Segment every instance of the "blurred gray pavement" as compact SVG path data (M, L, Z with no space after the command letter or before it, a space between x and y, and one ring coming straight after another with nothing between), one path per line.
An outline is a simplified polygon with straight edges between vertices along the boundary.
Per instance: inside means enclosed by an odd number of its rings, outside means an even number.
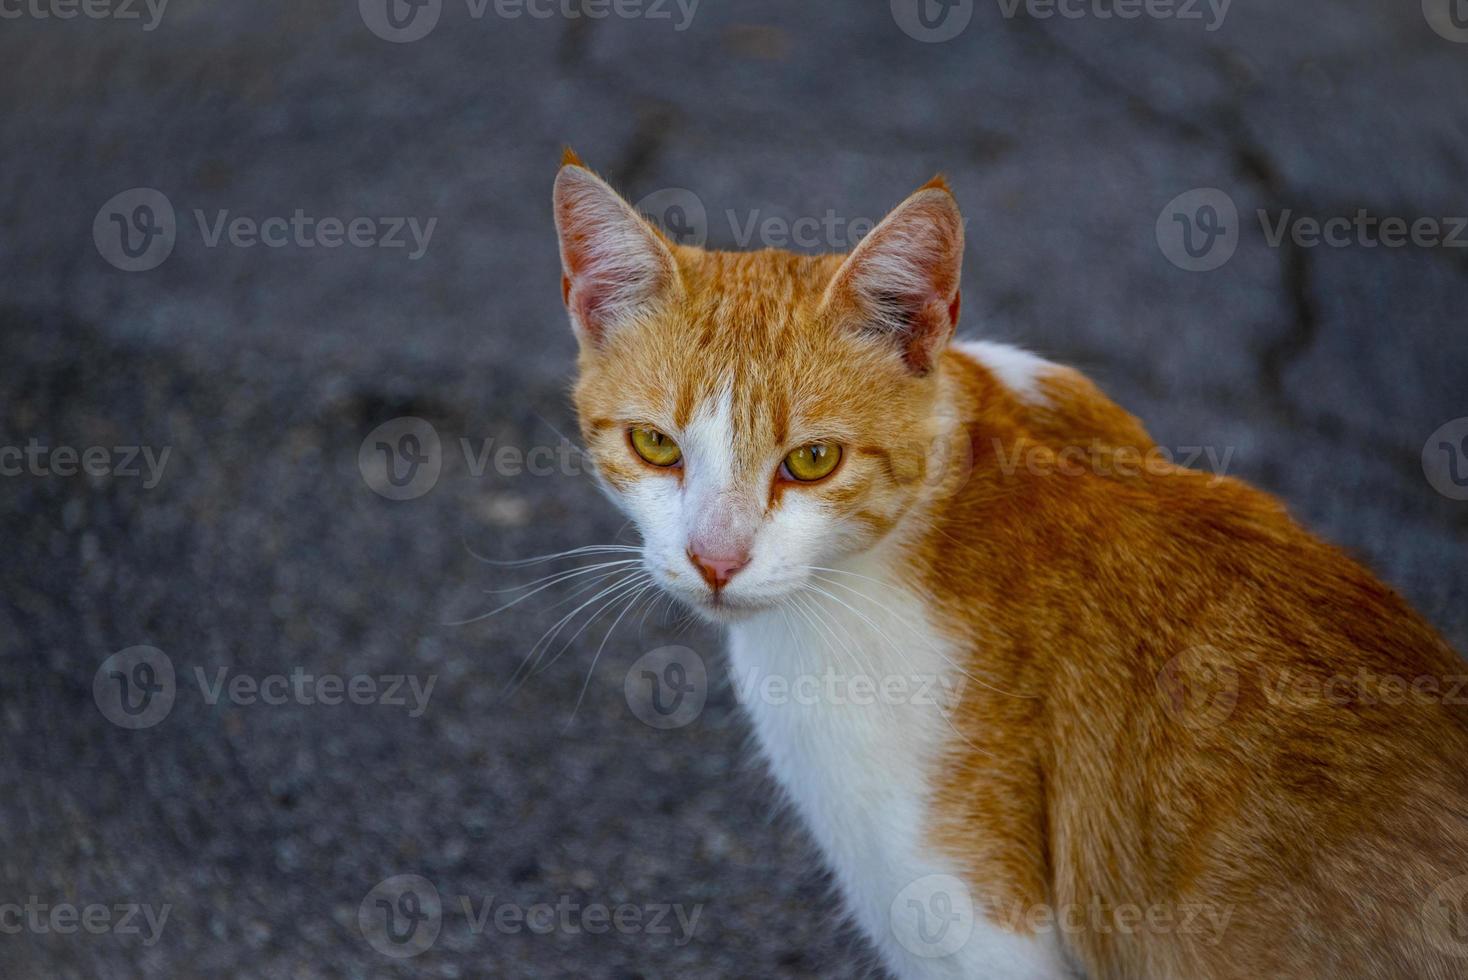
M963 334L1016 342L1087 371L1171 448L1205 447L1401 589L1461 650L1468 650L1468 504L1436 489L1422 462L1435 430L1468 414L1468 247L1270 244L1257 216L1447 219L1468 213L1468 47L1415 3L1237 0L1221 22L1141 17L1042 17L966 0L957 37L926 41L889 3L716 2L660 17L510 16L445 0L432 31L403 44L376 35L372 3L172 0L159 21L21 16L0 23L0 446L169 447L161 476L0 476L0 733L0 902L170 906L159 936L26 929L0 935L0 977L878 977L869 949L850 931L797 823L781 814L725 684L692 725L659 731L638 721L622 691L629 666L650 649L683 643L723 678L717 638L654 609L625 618L592 666L610 619L593 625L511 698L501 695L523 655L564 611L569 588L551 589L496 617L461 625L543 570L486 563L632 538L577 466L537 477L460 450L556 448L575 428L565 397L575 348L561 308L549 189L565 142L634 200L670 188L703 208L710 247L768 244L797 219L875 219L936 171L946 172L968 219ZM427 705L209 702L196 677L288 675L299 668L315 675L434 678ZM701 909L692 937L646 929L476 930L460 900ZM435 220L426 248L338 246L231 242L219 219L289 217ZM363 479L358 450L375 427L407 415L429 421L443 442L437 485L411 500L386 500ZM374 949L357 920L375 886L403 873L429 880L442 900L441 931L426 952L399 960ZM103 660L137 644L162 650L178 675L168 716L134 731L109 721L92 686ZM1236 250L1211 272L1179 268L1169 202L1211 187L1238 210L1219 246ZM137 217L135 187L158 191L175 213L173 251L154 269L130 272L109 263L98 240ZM823 230L810 247L843 249L851 243Z

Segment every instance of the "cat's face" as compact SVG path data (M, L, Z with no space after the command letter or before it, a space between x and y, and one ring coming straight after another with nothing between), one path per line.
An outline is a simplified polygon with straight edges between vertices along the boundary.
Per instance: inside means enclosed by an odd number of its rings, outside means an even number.
M776 606L815 570L871 547L892 529L928 488L929 457L938 428L936 359L957 318L961 223L947 189L933 185L912 196L849 256L801 256L776 251L720 253L671 245L587 169L571 162L557 178L555 204L562 249L565 298L581 347L575 396L583 437L605 487L642 532L644 563L662 587L710 619L727 620Z

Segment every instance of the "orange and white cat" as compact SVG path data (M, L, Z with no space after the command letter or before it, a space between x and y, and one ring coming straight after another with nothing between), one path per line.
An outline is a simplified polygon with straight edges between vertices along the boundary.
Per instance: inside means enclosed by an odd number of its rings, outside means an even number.
M732 670L743 679L861 673L877 696L856 697L857 684L813 698L749 697L753 728L771 768L827 858L852 915L899 978L1462 978L1468 972L1468 714L1452 696L1465 664L1397 595L1344 555L1300 529L1274 499L1240 482L1167 464L1140 424L1076 372L1004 345L950 342L958 319L963 221L941 178L912 194L847 255L712 252L672 243L569 152L553 188L566 303L580 347L575 406L601 481L642 532L641 561L662 588L728 630ZM927 700L891 679L937 679Z

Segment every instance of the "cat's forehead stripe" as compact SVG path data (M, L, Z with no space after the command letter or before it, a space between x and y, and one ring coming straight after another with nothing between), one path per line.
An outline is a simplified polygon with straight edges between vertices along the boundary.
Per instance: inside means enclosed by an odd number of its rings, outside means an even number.
M693 415L696 398L693 379L685 378L678 386L673 418L676 428L681 431L687 428Z

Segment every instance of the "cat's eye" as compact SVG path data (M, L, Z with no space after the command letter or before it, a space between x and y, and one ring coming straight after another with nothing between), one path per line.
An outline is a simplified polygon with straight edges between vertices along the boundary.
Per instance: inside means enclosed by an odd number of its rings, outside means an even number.
M781 466L781 475L789 479L800 482L812 482L826 477L835 469L841 458L841 450L839 446L831 443L814 443L793 450L784 459Z
M672 467L681 460L681 450L671 438L652 428L633 428L630 432L630 441L634 451L645 461L657 467Z

